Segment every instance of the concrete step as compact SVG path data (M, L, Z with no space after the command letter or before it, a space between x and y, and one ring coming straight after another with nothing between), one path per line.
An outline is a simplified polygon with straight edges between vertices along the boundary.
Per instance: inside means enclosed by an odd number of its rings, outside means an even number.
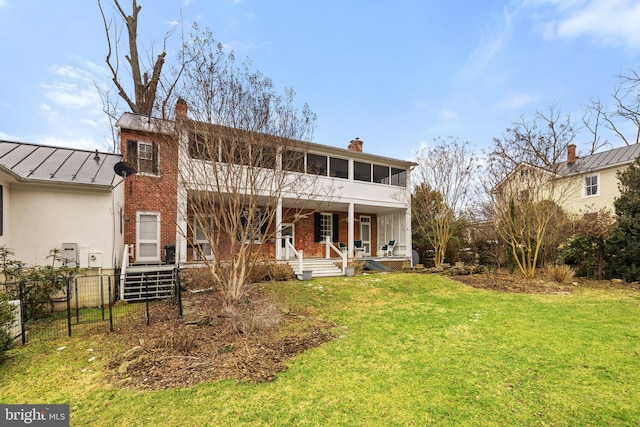
M341 268L336 263L342 262L338 259L314 258L305 258L303 261L303 271L312 271L312 277L336 277L344 275ZM292 268L296 273L299 265L296 259L286 261Z

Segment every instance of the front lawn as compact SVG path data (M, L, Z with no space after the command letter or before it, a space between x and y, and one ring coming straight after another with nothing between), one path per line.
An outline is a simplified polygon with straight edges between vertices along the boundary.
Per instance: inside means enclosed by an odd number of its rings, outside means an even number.
M70 403L72 425L88 426L325 425L458 425L640 425L640 292L634 290L581 288L562 294L514 294L475 289L437 276L398 273L315 280L308 282L286 282L266 285L289 299L289 314L322 317L340 325L333 333L339 337L292 360L287 371L278 375L275 381L259 384L229 380L201 384L193 387L154 391L118 388L109 381L108 361L124 349L109 346L109 335L40 341L8 351L8 358L0 368L0 403Z

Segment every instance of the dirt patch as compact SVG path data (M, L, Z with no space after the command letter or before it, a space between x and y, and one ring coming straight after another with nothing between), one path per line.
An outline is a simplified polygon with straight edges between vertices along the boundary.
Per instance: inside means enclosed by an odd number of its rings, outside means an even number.
M546 293L555 294L570 293L581 287L590 288L615 289L629 289L640 290L640 284L613 280L594 280L582 278L575 278L569 282L565 283L560 283L541 277L531 280L527 280L517 273L511 274L501 272L499 273L489 273L454 276L450 277L451 279L468 285L476 288L489 289L506 292L523 293Z
M287 360L332 339L330 331L335 325L329 322L300 313L291 313L278 302L266 297L257 289L245 302L231 309L225 307L216 292L193 294L183 293L187 313L181 318L175 318L175 310L167 310L165 303L154 304L150 318L154 321L147 326L142 312L138 322L132 321L128 327L119 329L115 336L128 349L142 347L131 355L120 355L108 365L113 371L112 381L117 385L145 389L164 389L174 387L188 387L201 382L225 379L234 379L257 382L272 381L279 372L286 370Z

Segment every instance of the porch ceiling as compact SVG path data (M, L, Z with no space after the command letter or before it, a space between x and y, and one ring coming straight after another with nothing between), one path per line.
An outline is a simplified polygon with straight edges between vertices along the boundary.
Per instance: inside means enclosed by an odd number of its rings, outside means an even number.
M344 202L319 202L300 200L291 200L283 199L283 207L289 209L304 209L324 211L348 211L349 204ZM397 213L404 210L403 208L375 205L362 204L356 203L354 206L354 211L359 214L371 214L382 215L386 214Z

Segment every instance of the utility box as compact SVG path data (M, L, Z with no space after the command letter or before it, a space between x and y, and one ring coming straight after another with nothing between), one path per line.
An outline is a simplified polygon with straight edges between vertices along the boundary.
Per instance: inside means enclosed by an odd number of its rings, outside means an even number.
M98 252L93 252L89 254L89 267L92 268L102 268L103 266L103 254Z
M78 267L78 243L62 243L62 256L66 261L66 265L69 267L74 268Z

